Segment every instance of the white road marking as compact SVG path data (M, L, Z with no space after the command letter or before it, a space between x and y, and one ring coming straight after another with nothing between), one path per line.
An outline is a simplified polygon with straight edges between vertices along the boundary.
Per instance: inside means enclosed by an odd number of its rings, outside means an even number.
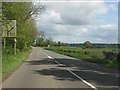
M62 64L55 60L54 61L61 66L64 66Z
M44 52L41 50L40 51L48 57L49 55Z
M75 76L82 81L95 90L99 90L97 88L88 82L83 79L79 76L70 70L68 70L69 72Z
M54 59L50 56L48 56L49 59Z
M79 76L73 72L71 70L67 69L69 72L80 80L82 81L89 86L95 90L99 90L97 88L88 82L83 79ZM47 57L51 59L52 58L53 60L53 58L41 50L41 52L47 56ZM64 65L55 60L55 62L61 66L62 66Z
M79 76L73 72L71 70L67 69L69 72L80 80L82 81L89 86L95 90L99 90L97 88L88 82L83 79ZM59 64L60 66L64 66L62 64L55 60L55 62Z
M41 50L40 51L44 54L50 59L55 59L53 58Z

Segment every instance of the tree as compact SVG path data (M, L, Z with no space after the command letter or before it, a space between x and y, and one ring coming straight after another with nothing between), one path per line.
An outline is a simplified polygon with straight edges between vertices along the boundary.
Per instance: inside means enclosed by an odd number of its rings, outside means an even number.
M36 6L31 2L3 2L2 5L2 19L5 20L16 20L17 22L16 21L17 27L16 25L17 29L17 48L20 49L21 52L27 45L29 48L30 44L31 46L32 44L35 39L37 35L37 30L35 26L35 18L38 14L42 13L45 9L45 7L44 6L40 4ZM8 31L9 32L12 28Z
M58 46L61 46L61 42L59 40L58 42Z
M18 23L24 22L28 20L34 16L37 16L37 14L43 13L41 12L45 10L45 7L44 6L40 4L39 7L37 4L37 6L30 2L3 2L2 5L2 17L5 21L5 19L10 20L17 20Z
M83 45L84 47L88 48L92 47L92 43L89 41L85 41Z

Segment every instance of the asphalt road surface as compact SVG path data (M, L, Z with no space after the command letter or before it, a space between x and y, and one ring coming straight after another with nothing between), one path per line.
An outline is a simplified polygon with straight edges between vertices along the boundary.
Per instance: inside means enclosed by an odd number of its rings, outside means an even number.
M3 88L62 88L66 90L66 88L79 88L83 89L85 88L89 90L118 90L118 74L117 70L106 68L102 66L92 63L84 62L80 60L75 59L70 57L58 54L47 50L43 50L42 48L37 47L33 47L33 51L32 52L29 56L27 60L14 72L10 77L3 82Z

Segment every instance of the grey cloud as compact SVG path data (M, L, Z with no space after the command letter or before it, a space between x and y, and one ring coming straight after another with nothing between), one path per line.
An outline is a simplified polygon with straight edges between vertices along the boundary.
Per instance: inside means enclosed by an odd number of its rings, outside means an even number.
M106 26L101 27L101 25L96 25L97 21L96 16L107 13L107 8L103 2L101 3L44 3L46 4L48 8L44 14L42 14L38 21L36 26L39 31L44 31L46 36L49 37L53 38L53 40L58 41L60 41L59 40L64 42L71 43L75 42L78 43L83 42L87 40L89 40L93 42L117 42L117 33L116 26L112 28L110 26L104 27Z
M45 3L49 12L51 10L55 11L55 12L60 14L61 21L55 22L58 24L63 24L78 25L83 25L90 24L97 15L103 14L107 12L107 9L104 3L102 2L97 3L99 2L93 2L95 3L91 2L88 3L84 2L80 3L76 2L72 3L74 2L70 3L70 2L65 3L61 2L62 3L57 3L53 2L55 3Z

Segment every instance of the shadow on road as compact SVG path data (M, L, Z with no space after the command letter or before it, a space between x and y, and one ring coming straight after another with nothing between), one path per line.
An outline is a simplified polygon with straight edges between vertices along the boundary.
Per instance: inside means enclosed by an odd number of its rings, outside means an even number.
M105 68L105 67L95 64L81 61L73 59L59 58L55 58L55 60L64 65L60 66L57 67L62 67L67 68L65 67L70 67L72 68L72 72L73 72L84 79L90 82L93 82L99 85L106 86L118 86L119 81L118 83L118 81L117 70Z
M49 59L47 58L43 60L37 60L27 61L28 64L35 65L50 65L55 64L57 65L53 68L46 69L34 70L35 74L37 74L49 76L53 76L56 78L54 79L61 80L78 81L80 80L77 78L68 71L67 69L70 68L72 72L73 72L84 79L85 80L89 82L91 82L97 85L104 86L118 86L118 77L113 74L117 72L116 71L111 69L107 69L101 66L94 64L81 61L73 59L61 58ZM62 64L62 66L57 64L55 61L55 60Z
M93 82L99 85L106 86L118 86L118 78L113 76L113 75L100 74L95 72L81 71L72 71L75 73L79 76L80 76L85 80L90 81L88 82Z
M79 82L79 79L74 76L70 73L69 72L68 70L64 70L55 68L50 68L50 69L36 70L34 70L36 74L46 75L53 76L56 78L54 79L61 80L65 80L74 81L78 80Z
M55 58L54 60L58 61L60 63L64 65L62 66L57 66L60 67L76 67L76 69L81 70L81 69L90 70L99 71L104 72L107 73L105 72L113 74L117 74L118 70L119 69L113 69L107 68L103 66L93 63L86 62L79 60L72 59L62 58Z
M25 61L26 62L31 65L46 65L55 64L57 63L53 62L54 61L48 58L43 59L45 60L37 60Z

